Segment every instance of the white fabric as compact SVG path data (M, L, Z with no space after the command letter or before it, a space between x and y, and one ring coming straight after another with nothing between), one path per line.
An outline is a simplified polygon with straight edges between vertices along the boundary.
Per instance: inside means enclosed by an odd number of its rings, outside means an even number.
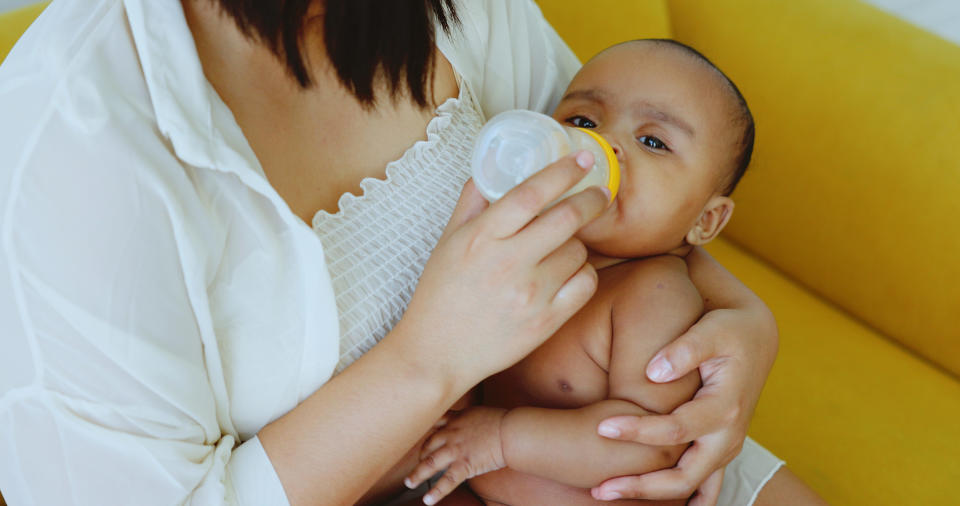
M294 216L269 184L232 115L204 77L178 0L90 0L52 3L0 67L0 352L0 488L11 505L130 504L287 504L278 479L255 435L264 425L294 407L329 378L339 357L336 306L321 244L313 230ZM438 40L439 46L489 113L510 108L551 109L578 63L528 0L471 0L460 5L463 35Z
M324 246L337 303L340 328L340 359L335 372L340 372L383 338L399 320L408 304L427 260L453 211L464 183L469 177L469 162L474 140L484 123L484 117L466 82L460 82L460 94L441 105L427 127L427 140L415 144L401 158L387 165L385 180L368 178L361 182L362 195L344 194L339 200L337 214L319 211L313 219L313 226Z
M205 79L178 0L91 0L52 3L0 67L0 308L0 489L10 505L287 504L282 487L255 433L294 406L329 379L339 358L336 304L324 250L316 233L293 215L268 182L231 113ZM459 5L464 33L437 41L486 116L511 108L552 109L579 64L529 0L470 0ZM463 177L465 166L451 168L451 187ZM407 267L421 269L422 254ZM440 137L446 121L434 123Z
M718 501L718 506L751 506L756 499L759 492L780 467L784 465L783 461L775 456L752 439L747 436L740 454L726 467L722 489Z

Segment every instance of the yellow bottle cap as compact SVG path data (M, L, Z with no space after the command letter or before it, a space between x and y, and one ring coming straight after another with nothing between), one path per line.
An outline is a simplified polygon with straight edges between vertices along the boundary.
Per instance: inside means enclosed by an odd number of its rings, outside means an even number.
M620 169L619 162L611 145L601 136L595 132L589 129L576 127L586 133L598 143L605 155L609 171L608 181L606 186L610 191L610 195L611 203L616 198L620 183Z

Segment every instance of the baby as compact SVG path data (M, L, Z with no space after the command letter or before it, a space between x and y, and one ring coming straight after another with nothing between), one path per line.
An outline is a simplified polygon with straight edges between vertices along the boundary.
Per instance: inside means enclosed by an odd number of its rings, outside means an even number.
M691 281L684 258L694 247L711 241L729 221L734 205L729 196L748 165L753 147L753 118L741 94L727 77L695 50L671 40L639 40L612 46L591 59L574 78L552 117L563 123L594 130L610 142L621 163L621 187L613 204L578 232L600 277L597 292L555 335L516 365L486 380L482 386L482 405L463 410L423 444L421 462L406 481L412 487L445 468L446 472L424 498L426 505L434 504L468 478L470 488L486 505L557 505L612 504L594 499L588 489L611 477L640 474L674 466L687 446L654 447L606 439L597 434L598 423L609 416L667 413L693 397L701 382L696 372L669 383L655 385L646 378L642 367L665 345L686 331L704 312L704 301ZM682 500L657 504L685 504Z

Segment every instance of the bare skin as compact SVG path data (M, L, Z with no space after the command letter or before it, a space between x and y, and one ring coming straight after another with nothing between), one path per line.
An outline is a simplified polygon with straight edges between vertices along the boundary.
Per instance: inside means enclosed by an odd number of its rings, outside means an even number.
M735 97L717 72L674 47L653 43L639 42L615 46L590 60L574 78L553 116L558 121L597 131L611 144L621 164L621 189L614 204L578 233L594 256L601 281L591 301L545 343L513 367L483 382L483 406L464 411L425 442L421 465L410 475L413 485L447 467L445 474L423 500L430 505L469 477L470 487L486 505L548 503L572 506L603 504L588 491L609 476L639 474L675 466L686 445L657 447L630 445L611 458L610 441L596 437L592 429L603 416L590 409L609 399L614 414L668 413L691 398L701 384L696 371L669 383L654 384L631 368L631 361L649 362L659 349L687 330L703 314L702 296L691 283L684 260L694 246L708 242L720 232L732 215L733 201L722 194L736 151L736 131L728 127L738 108ZM793 493L793 501L816 495ZM677 504L669 501L640 501L646 504ZM613 400L633 402L619 407ZM625 261L626 256L647 258Z
M259 435L292 504L353 504L417 442L455 401L485 377L515 362L545 339L590 298L597 281L582 244L570 236L606 205L602 192L589 190L537 218L537 211L576 181L580 174L572 157L551 165L498 206L487 207L469 184L427 268L406 316L381 344L282 418L266 426ZM305 42L315 86L302 91L283 66L264 46L248 39L206 0L182 1L207 78L235 116L273 187L296 215L308 223L319 209L333 211L342 192L357 192L363 177L383 177L384 167L423 135L433 110L422 110L405 97L392 104L382 100L374 111L364 109L344 91L329 70L318 29ZM691 263L691 276L703 292L729 310L724 318L712 318L701 328L722 328L708 335L751 335L751 348L761 364L772 363L777 341L771 318L763 303L701 251ZM458 93L450 64L439 54L431 94L435 105ZM731 385L762 383L769 367L764 365L728 375ZM442 281L466 272L477 274L469 291L461 293ZM475 320L473 313L495 314L501 301L509 318ZM714 410L709 427L720 427L723 411ZM515 296L537 286L518 307ZM484 340L490 335L505 336L501 345ZM722 445L734 447L737 437L724 437ZM380 393L356 397L356 391ZM711 456L705 467L719 463ZM728 409L741 411L738 401ZM324 14L315 7L310 16Z
M485 377L519 360L546 338L587 300L596 287L596 274L586 262L586 250L572 237L574 232L603 209L608 198L596 189L566 200L553 211L537 216L538 211L581 178L591 158L578 164L573 155L551 165L497 206L489 206L469 183L422 276L406 314L380 344L285 415L263 428L258 435L291 504L355 504L430 428L454 402ZM342 192L356 189L363 177L378 177L387 163L423 135L431 114L404 100L375 112L368 112L346 94L330 74L324 52L315 49L310 58L316 86L301 91L280 62L267 48L245 38L234 23L205 0L182 2L208 80L232 110L271 183L295 214L308 222L319 209L332 209ZM440 59L433 86L435 102L456 94L449 64ZM314 30L304 45L309 48L323 38ZM346 138L319 142L338 129ZM491 343L489 335L503 335L502 344ZM453 275L464 281L462 285L446 283ZM477 319L477 313L504 316ZM412 132L407 138L396 132Z
M270 182L295 213L309 224L317 210L336 211L338 198L345 192L360 193L359 182L365 177L383 178L386 164L400 157L406 149L417 141L426 139L426 127L433 115L433 108L421 109L406 96L395 101L381 99L375 108L365 109L339 82L327 59L321 37L315 37L307 45L315 85L306 90L300 88L273 54L257 43L248 39L230 26L231 20L218 16L211 2L188 2L186 11L204 67L204 73L233 113L257 156ZM456 79L451 65L441 53L436 51L432 100L435 106L459 94ZM311 16L322 16L322 12L312 12Z

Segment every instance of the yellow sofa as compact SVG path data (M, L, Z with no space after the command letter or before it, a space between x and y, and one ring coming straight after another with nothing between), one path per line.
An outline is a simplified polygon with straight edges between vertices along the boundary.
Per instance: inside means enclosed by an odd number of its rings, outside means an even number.
M590 0L538 0L546 16L582 59L613 43L640 37L673 37L701 50L737 82L755 113L758 133L754 162L734 196L738 210L726 234L708 248L725 265L764 298L779 319L781 352L756 412L751 435L787 461L791 468L833 505L956 505L955 489L960 480L960 234L956 231L960 207L954 200L960 193L960 48L856 0ZM33 8L0 19L0 57L38 11Z
M725 235L707 249L767 302L779 320L781 352L756 411L750 434L788 462L789 466L833 505L956 505L960 473L960 238L960 47L856 0L592 0L538 0L546 16L582 59L613 43L634 38L669 36L698 48L737 82L757 118L757 144L753 163L734 196L738 207Z

